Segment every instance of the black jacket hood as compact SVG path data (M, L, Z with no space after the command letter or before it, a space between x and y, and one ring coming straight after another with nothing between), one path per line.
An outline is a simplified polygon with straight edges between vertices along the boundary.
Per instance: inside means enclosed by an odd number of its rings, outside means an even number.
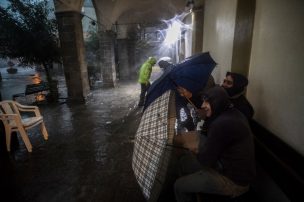
M160 62L159 60L159 64L158 62L159 67L165 69L170 66L172 65L172 64L166 61L162 60Z
M231 98L232 97L243 92L247 86L248 84L248 79L244 76L240 74L237 73L227 72L225 77L230 76L233 78L233 87L229 88L225 88L225 89Z
M209 102L210 106L211 106L212 114L208 119L213 119L215 118L223 112L232 107L232 105L229 99L229 97L227 93L223 88L219 86L214 86L216 87L211 88L205 93L203 98L205 102L206 101Z

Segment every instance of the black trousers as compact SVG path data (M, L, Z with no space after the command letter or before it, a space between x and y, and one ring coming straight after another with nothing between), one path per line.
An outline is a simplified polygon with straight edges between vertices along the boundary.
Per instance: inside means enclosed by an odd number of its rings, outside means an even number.
M145 101L146 94L150 86L150 83L146 84L141 84L141 88L140 99L138 104L139 106L143 106Z

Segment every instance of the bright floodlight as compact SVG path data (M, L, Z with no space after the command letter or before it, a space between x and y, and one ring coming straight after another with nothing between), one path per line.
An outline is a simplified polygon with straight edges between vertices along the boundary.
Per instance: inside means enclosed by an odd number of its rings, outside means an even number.
M181 23L177 21L173 21L171 25L169 25L169 29L168 27L166 34L166 37L164 41L164 44L168 46L172 45L173 44L180 39L181 31L181 27L182 27Z
M181 21L185 18L185 16L189 14L190 13L183 13L180 15L178 15L173 18L169 20L164 20L168 27L165 31L165 38L163 42L164 44L165 45L169 47L174 44L182 38L182 37L181 33L185 30L191 29L191 25L185 24Z

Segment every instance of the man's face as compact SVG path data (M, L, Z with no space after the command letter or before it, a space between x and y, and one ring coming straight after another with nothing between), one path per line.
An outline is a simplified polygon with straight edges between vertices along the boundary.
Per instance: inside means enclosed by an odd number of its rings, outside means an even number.
M222 87L226 88L230 88L233 87L233 79L229 74L228 77L227 75L223 81L222 86Z
M205 111L206 117L211 117L212 113L212 110L209 102L208 101L204 101L201 107L201 108Z

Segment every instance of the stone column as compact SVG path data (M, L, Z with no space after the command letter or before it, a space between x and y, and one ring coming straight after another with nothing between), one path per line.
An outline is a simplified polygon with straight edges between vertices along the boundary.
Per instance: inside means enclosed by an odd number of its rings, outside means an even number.
M130 39L119 39L118 42L118 48L119 68L119 78L121 80L128 80L132 79L137 78L136 68L135 63L135 49L134 40Z
M117 39L118 49L119 67L119 69L117 71L119 72L119 76L118 74L120 80L124 80L128 79L130 72L129 73L128 62L128 54L127 43L127 39L119 39L118 41Z
M243 74L243 75L248 76L250 61L252 43L253 29L255 13L255 8L256 0L238 0L237 6L236 17L235 28L235 32L233 46L233 53L232 58L231 71Z
M129 79L136 79L138 78L138 74L137 72L138 70L135 63L137 58L135 57L135 53L136 43L135 39L129 39L128 44L128 63L130 72Z
M69 101L76 102L84 102L89 93L89 85L88 80L87 67L85 61L85 55L83 33L82 24L81 22L82 16L79 12L71 11L64 11L58 12L56 14L58 25L60 41L63 58L64 71L68 93L68 97Z
M116 85L116 78L115 61L114 46L115 34L110 31L106 31L101 33L100 41L100 45L101 55L100 54L102 71L103 83L103 87L115 87Z
M200 7L194 7L192 12L192 21L193 25L192 38L192 54L198 53L202 52L203 48L203 33L204 23L203 25L204 19L204 11L202 6Z

